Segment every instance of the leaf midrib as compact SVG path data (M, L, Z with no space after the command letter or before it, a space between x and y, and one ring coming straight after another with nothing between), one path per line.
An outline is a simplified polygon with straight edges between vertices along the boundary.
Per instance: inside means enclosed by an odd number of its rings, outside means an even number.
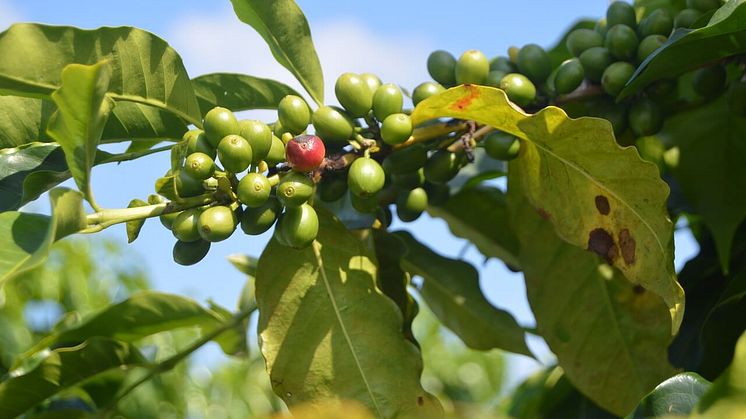
M320 252L320 242L314 241L312 245L320 275L324 283L327 294L332 305L333 311L343 333L343 335L352 355L358 370L365 385L368 393L379 417L384 418L383 414L360 362L351 339L342 319L340 311L338 307L328 279Z

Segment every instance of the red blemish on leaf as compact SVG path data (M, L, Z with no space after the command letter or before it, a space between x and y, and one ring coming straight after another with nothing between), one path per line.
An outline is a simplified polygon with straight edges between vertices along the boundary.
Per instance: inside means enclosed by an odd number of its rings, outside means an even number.
M544 209L542 208L538 208L537 211L540 216L545 220L549 220L551 218L551 214Z
M636 243L634 239L631 235L628 229L622 229L619 234L619 245L625 264L630 265L635 263L636 257Z
M589 235L588 245L587 249L601 256L607 263L612 264L618 255L619 251L612 236L607 231L602 228L598 228L591 231Z
M451 106L452 109L462 111L466 109L472 102L474 100L480 96L480 92L476 86L471 84L462 85L467 91L465 96L454 103Z

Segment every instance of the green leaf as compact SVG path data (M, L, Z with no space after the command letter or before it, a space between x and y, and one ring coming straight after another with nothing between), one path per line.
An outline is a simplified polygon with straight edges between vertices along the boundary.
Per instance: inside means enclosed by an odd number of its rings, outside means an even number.
M96 207L90 186L90 174L96 155L103 128L113 104L105 96L111 77L111 70L108 63L104 62L91 66L72 64L63 69L61 87L51 95L58 108L49 120L48 133L63 149L68 167L79 189L91 204Z
M511 162L509 180L508 199L512 223L521 245L520 261L525 276L528 299L537 322L537 330L544 338L571 382L584 394L602 407L617 415L626 415L660 382L675 374L667 359L667 348L670 341L670 322L666 307L658 296L625 280L620 271L604 263L592 254L561 240L556 234L550 222L540 217L522 192L520 180Z
M725 369L734 356L734 349L740 336L746 329L746 317L742 314L746 312L746 269L734 276L707 317L702 327L700 339L703 349L701 370L702 374L717 375Z
M132 102L119 102L109 115L101 137L102 142L109 143L130 140L140 143L152 139L180 139L187 130L186 124L178 117L161 109ZM14 96L0 96L0 149L20 146L35 142L52 142L46 131L49 119L56 109L54 102L40 99Z
M688 416L692 411L702 395L710 387L711 383L695 373L689 372L685 372L670 378L660 384L640 402L640 404L628 418L632 419L655 418L670 415L677 415Z
M67 168L63 151L57 143L29 143L16 148L0 150L0 206L0 211L15 210L29 202L36 199L45 192L71 177L70 172ZM98 149L94 165L132 160L147 155L157 152L164 151L164 149L152 149L129 153L111 154Z
M658 135L665 142L678 147L680 155L678 166L673 169L673 174L679 181L686 197L699 214L714 237L723 271L728 272L731 248L736 229L746 218L746 173L746 143L742 140L746 134L746 119L737 117L729 111L725 98L721 99L699 108L677 114L667 119L663 129Z
M0 213L0 286L9 279L42 263L46 258L52 243L80 230L86 227L86 218L82 203L82 196L78 191L62 188L50 191L50 198L52 209L52 217L48 216L11 211Z
M548 54L552 63L552 68L556 68L564 61L572 57L572 55L566 47L566 43L570 33L577 29L594 29L596 21L591 20L581 19L570 26L563 34L559 41L552 47L547 50L547 54Z
M672 334L676 333L683 317L684 295L675 275L673 261L673 227L666 210L666 201L669 191L667 184L660 179L656 165L641 159L633 147L621 148L614 139L611 125L606 121L594 118L569 119L562 109L550 106L533 115L527 115L508 101L504 91L489 87L466 85L453 88L420 102L411 115L414 125L438 117L452 117L477 121L514 135L522 140L520 156L510 163L523 185L522 190L536 209L552 222L559 236L573 245L595 252L622 271L630 282L641 285L661 296L670 309Z
M324 84L322 70L311 36L309 25L302 11L293 0L277 0L270 2L259 0L231 0L235 13L241 21L250 25L259 33L268 45L275 59L292 73L318 105L322 105L324 101Z
M378 417L439 417L442 413L438 402L421 388L420 379L422 361L418 349L401 334L402 316L394 303L375 287L377 269L373 252L326 211L318 210L320 225L318 238L310 247L300 250L284 247L273 239L262 254L257 268L256 293L260 313L258 325L261 347L274 390L291 408L304 402L315 404L327 399L354 399L366 405Z
M60 85L62 68L72 63L92 65L103 60L110 60L112 71L108 94L113 99L135 102L164 109L197 126L201 126L201 114L189 77L178 54L163 40L148 32L130 27L104 27L93 30L84 30L73 27L23 23L12 26L0 35L0 57L24 57L17 60L1 60L0 65L0 94L48 98Z
M258 261L256 258L248 255L240 254L233 254L228 256L228 261L237 269L242 273L248 276L252 277L256 277L256 272Z
M730 0L713 15L707 26L692 30L680 28L673 33L665 43L640 64L626 86L618 96L619 101L639 91L654 81L662 79L669 79L693 69L721 60L721 59L746 52L746 27L742 24L746 16L746 0Z
M513 268L519 268L518 253L518 242L510 227L504 193L497 188L485 186L476 186L471 188L467 188L454 195L443 206L429 206L427 211L431 216L441 218L447 223L452 234L468 240L476 246L483 255L500 259Z
M29 371L12 371L10 378L0 384L0 417L11 418L19 415L48 398L99 374L115 369L124 369L147 365L146 359L130 344L105 338L93 338L73 347L55 349L40 363Z
M394 234L404 241L407 251L402 258L402 268L411 275L416 275L424 278L420 293L428 306L444 325L454 332L468 347L479 350L501 349L516 353L532 356L525 342L524 331L509 312L493 307L486 299L480 290L478 272L472 265L460 260L451 259L441 256L419 242L407 232L399 231Z
M126 223L126 231L129 244L136 240L146 220L144 217L143 219L128 221ZM138 199L132 199L129 204L127 208L140 207L149 205L149 203L145 201Z
M205 308L193 300L181 296L153 291L144 291L135 294L120 303L108 307L79 323L70 326L45 337L19 357L16 364L47 348L53 348L66 345L74 345L93 337L104 337L126 342L133 342L156 333L187 327L199 326L205 334L223 325L231 317L230 313Z
M282 83L269 79L260 78L247 75L226 73L214 73L197 77L192 81L203 115L213 108L219 106L227 108L235 112L239 111L257 109L277 109L280 100L287 95L300 95L294 89Z
M410 276L401 269L401 259L406 250L404 242L398 237L381 230L366 230L372 232L378 268L377 287L396 304L404 318L402 332L406 338L419 347L412 330L412 324L419 310L419 306L407 289L410 283Z
M746 333L743 333L737 343L733 361L728 369L719 377L702 397L696 407L692 418L734 418L742 416L746 408Z
M33 141L51 141L46 132L46 127L51 116L56 108L53 102L30 98L11 96L0 96L0 149L20 146Z

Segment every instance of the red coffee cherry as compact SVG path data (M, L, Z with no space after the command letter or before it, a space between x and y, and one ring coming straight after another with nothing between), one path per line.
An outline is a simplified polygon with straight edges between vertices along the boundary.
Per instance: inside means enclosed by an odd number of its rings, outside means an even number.
M300 135L295 137L286 145L285 156L287 161L295 171L302 172L309 172L319 167L324 160L325 152L325 147L323 141L318 136L312 135Z

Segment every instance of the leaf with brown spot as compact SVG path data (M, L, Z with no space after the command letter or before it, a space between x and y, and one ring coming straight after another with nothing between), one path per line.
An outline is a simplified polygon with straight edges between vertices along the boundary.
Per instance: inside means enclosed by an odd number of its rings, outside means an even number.
M557 236L551 223L536 215L520 188L520 177L509 176L508 204L511 214L511 223L521 244L519 259L524 272L528 299L536 320L536 328L557 358L567 377L577 389L602 407L619 416L627 415L658 383L674 374L674 370L667 360L667 348L671 340L669 314L661 298L626 280L620 271L605 264L593 254L566 243Z
M595 197L594 202L595 200L595 205L600 214L604 215L608 215L610 212L610 205L608 200L605 196L601 195L599 195Z
M502 90L480 86L465 87L459 86L421 101L412 113L412 121L416 125L433 118L448 117L471 120L494 127L522 139L519 157L510 163L512 173L520 179L522 188L532 206L548 214L557 234L566 241L583 249L587 248L591 232L600 228L607 231L615 243L619 243L619 232L626 229L630 238L634 238L634 252L630 251L632 241L627 241L627 260L634 259L634 263L626 263L624 256L614 258L612 262L630 282L640 285L662 297L669 309L672 321L672 334L678 330L683 315L684 293L676 278L673 262L673 225L668 217L666 202L669 192L668 185L660 178L657 166L641 159L634 147L621 148L615 141L611 125L605 120L594 118L571 119L560 108L548 107L533 115L528 115L513 107ZM605 196L613 216L601 214L596 204L596 196ZM473 95L476 88L480 92L463 111L450 105Z

